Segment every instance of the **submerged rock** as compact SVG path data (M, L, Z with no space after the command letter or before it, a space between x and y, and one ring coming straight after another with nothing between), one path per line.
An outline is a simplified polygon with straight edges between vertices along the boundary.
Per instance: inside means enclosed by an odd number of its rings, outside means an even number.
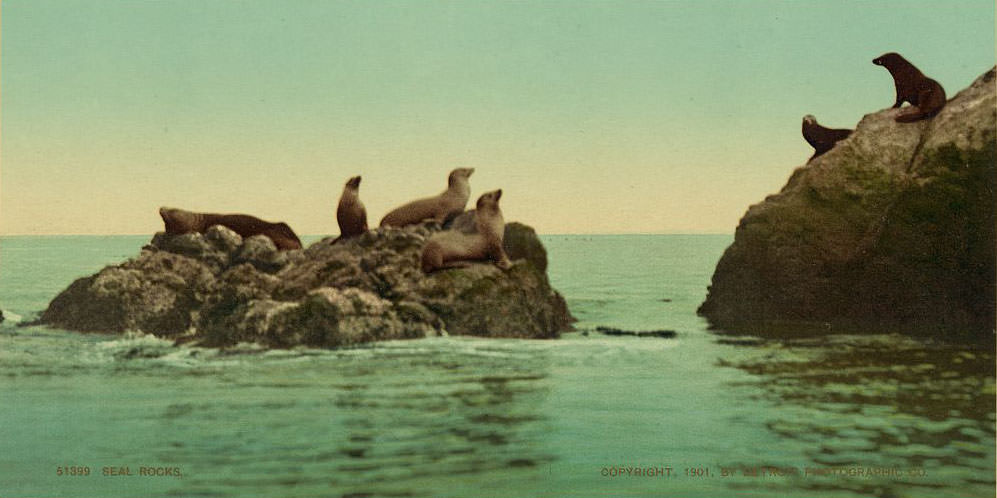
M508 251L515 264L507 272L485 262L426 275L419 268L422 245L440 226L432 222L401 229L379 229L333 244L330 236L303 250L279 251L267 237L242 238L225 227L214 226L204 234L169 235L158 232L138 257L78 280L54 299L38 321L45 325L85 332L120 332L135 330L208 346L228 346L243 341L272 347L336 347L381 340L413 338L444 334L534 338L556 338L573 320L562 297L550 287L546 274L546 253L531 228L513 223L506 228L512 242L529 250Z
M639 331L629 331L611 327L599 326L595 330L603 335L618 336L649 337L666 338L674 338L677 336L677 332L673 330L669 330L665 329L661 330Z
M801 328L834 331L898 332L993 341L995 318L995 104L995 72L993 68L952 99L935 118L914 123L895 123L896 109L889 109L865 116L850 137L794 172L782 191L749 208L736 230L735 240L718 263L707 298L699 310L716 328L762 334Z

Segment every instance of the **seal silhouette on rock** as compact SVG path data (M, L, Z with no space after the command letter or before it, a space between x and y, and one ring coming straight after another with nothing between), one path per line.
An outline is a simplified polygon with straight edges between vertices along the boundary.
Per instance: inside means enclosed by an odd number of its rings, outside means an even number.
M380 227L401 227L422 222L427 219L434 219L442 224L449 218L463 212L470 195L469 177L473 174L475 168L458 168L450 172L448 179L448 188L437 196L415 200L390 211L380 222Z
M898 122L911 122L932 117L940 111L946 103L946 96L943 87L936 81L927 77L912 64L899 54L891 52L873 59L872 63L884 67L890 72L894 79L896 90L896 101L892 108L899 108L906 101L917 109L899 114L894 120Z
M274 223L268 222L247 214L228 214L198 213L175 208L161 207L159 211L165 225L166 234L180 234L196 232L205 233L210 226L221 225L234 231L244 238L256 235L264 235L271 239L279 250L301 249L302 245L299 238L287 224L282 222Z
M500 269L508 269L512 265L503 247L505 224L503 216L498 204L502 189L482 194L477 201L475 216L476 234L468 234L451 230L440 232L432 236L423 248L421 259L422 270L426 273L441 269L463 267L467 266L473 261L492 260Z
M846 138L853 132L849 129L833 129L824 127L818 124L816 118L812 115L807 114L803 119L802 124L802 134L805 140L816 150L809 160L811 160L823 154L833 148L837 142Z
M349 179L344 186L338 205L336 214L340 232L340 236L332 242L335 243L343 239L356 236L364 233L368 231L368 227L366 210L364 205L359 198L359 187L361 180L361 176L356 176Z

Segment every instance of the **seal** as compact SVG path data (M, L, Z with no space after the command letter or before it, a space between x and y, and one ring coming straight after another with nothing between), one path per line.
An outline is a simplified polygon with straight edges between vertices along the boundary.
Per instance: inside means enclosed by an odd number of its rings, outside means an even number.
M421 259L422 270L426 273L441 269L469 266L471 261L491 260L501 269L508 269L512 264L503 247L505 224L503 216L498 204L503 191L500 189L481 195L477 201L475 215L476 234L468 234L451 230L440 232L432 236L423 248Z
M336 214L340 232L340 236L332 242L335 243L342 239L356 236L364 233L368 231L368 227L366 210L364 205L359 198L359 187L361 180L361 176L356 176L349 179L344 186L338 205Z
M946 96L943 87L936 81L927 77L912 64L899 54L891 52L876 58L871 61L877 65L885 67L893 76L896 89L896 100L892 108L899 108L906 101L917 109L896 115L895 122L911 122L932 117L940 111L946 103Z
M380 227L401 227L421 222L427 219L434 219L442 224L449 218L463 212L470 196L469 177L475 172L474 168L458 168L450 172L448 179L448 188L437 196L415 200L390 211L380 222Z
M812 160L830 150L837 142L846 138L852 133L852 130L846 129L832 129L824 127L818 124L816 118L812 115L807 114L803 119L802 124L802 134L806 141L816 150L809 160Z
M159 211L165 225L166 234L180 234L196 232L203 233L210 227L214 225L222 225L234 231L244 238L261 234L271 239L279 250L302 249L300 240L290 227L284 222L273 223L262 220L253 216L242 214L228 214L198 213L175 208L161 207Z

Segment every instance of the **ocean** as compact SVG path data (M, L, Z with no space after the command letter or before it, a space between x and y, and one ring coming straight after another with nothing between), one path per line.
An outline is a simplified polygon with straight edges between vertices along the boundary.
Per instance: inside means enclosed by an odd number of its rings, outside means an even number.
M343 350L265 350L249 345L220 350L186 347L145 335L87 335L39 327L19 327L16 322L33 319L73 280L136 255L149 236L7 237L0 239L0 305L8 319L0 325L0 497L47 498L131 496L196 497L680 496L685 497L994 497L995 488L994 350L890 335L856 335L773 340L718 334L697 314L716 263L733 238L728 235L542 236L549 253L551 284L565 296L579 329L556 340L518 340L447 337L381 343ZM670 330L675 338L612 336L597 332L597 326L633 331Z

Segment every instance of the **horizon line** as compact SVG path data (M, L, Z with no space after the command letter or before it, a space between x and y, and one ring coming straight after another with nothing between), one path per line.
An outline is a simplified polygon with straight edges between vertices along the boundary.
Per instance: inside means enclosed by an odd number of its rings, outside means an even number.
M734 232L706 231L678 231L674 232L666 231L659 232L549 232L536 232L540 236L611 236L634 235L734 235ZM6 234L0 233L0 238L13 237L105 237L109 236L124 237L153 236L161 231L151 233L10 233ZM336 234L300 234L299 237L332 237L340 235Z

